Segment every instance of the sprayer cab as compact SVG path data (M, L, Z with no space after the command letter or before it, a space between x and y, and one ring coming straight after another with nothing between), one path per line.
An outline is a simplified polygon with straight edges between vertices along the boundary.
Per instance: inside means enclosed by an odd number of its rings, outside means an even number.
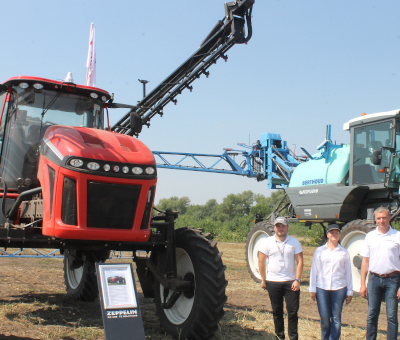
M24 77L11 78L2 84L0 99L2 106L0 132L1 154L0 175L4 186L2 194L6 193L7 201L3 210L2 222L21 223L33 223L42 229L42 235L67 239L75 239L142 242L148 240L150 233L149 227L156 182L156 170L154 158L150 150L142 143L135 138L104 130L104 113L111 97L106 91L96 88L77 85L73 83L72 74L62 82L42 78ZM12 208L19 194L27 195L32 192L31 199L23 202L18 210Z
M14 77L3 83L5 90L1 95L0 100L4 107L2 113L0 131L1 154L2 160L0 170L0 177L6 182L9 189L17 189L22 190L38 186L37 177L37 170L39 150L39 145L48 128L54 125L71 126L100 129L104 129L104 104L110 97L108 93L98 89L91 89L78 86L70 82L66 83L51 81L47 79L28 77Z

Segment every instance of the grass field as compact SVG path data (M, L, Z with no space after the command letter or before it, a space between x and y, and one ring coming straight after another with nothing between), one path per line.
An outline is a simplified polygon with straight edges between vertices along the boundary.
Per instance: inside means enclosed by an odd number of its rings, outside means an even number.
M99 302L86 303L70 300L65 294L63 280L62 259L7 259L1 258L0 263L0 339L62 339L66 340L79 339L105 339ZM219 243L219 249L224 252L223 260L227 267L226 276L229 282L227 290L228 300L225 310L226 312L213 339L273 339L274 333L273 321L268 296L256 283L251 280L247 272L244 255L244 244ZM301 287L301 301L299 327L300 339L320 339L320 330L316 304L309 297L307 290L309 272L314 248L304 246L305 262L304 280ZM360 340L364 338L368 302L360 297L355 297L350 305L344 307L342 335L343 340ZM151 299L145 299L140 295L140 305L147 339L172 339L161 328L155 315L155 306ZM386 339L385 329L386 325L385 310L383 304L379 327L381 331L377 339ZM141 288L137 283L139 293Z

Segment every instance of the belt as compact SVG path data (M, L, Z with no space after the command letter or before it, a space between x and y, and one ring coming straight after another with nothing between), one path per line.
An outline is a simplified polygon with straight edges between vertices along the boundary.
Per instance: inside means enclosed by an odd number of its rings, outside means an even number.
M378 277L384 278L386 277L390 277L398 275L400 272L400 271L393 271L393 272L386 274L378 274L373 272L369 272L372 274Z

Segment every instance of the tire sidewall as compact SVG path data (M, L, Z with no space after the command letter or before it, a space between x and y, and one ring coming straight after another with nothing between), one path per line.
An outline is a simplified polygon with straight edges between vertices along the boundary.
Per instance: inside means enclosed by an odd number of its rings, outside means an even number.
M257 222L252 228L248 234L246 240L245 252L246 258L246 265L248 269L248 271L252 279L257 283L261 283L261 279L256 276L251 267L250 260L251 262L251 255L249 254L253 253L253 236L256 234L260 233L264 233L269 237L274 235L273 228L272 224L268 222Z
M197 320L203 320L204 316L202 311L209 299L206 292L216 290L212 286L209 280L204 277L204 273L209 273L210 267L205 264L204 257L209 252L201 252L198 243L205 247L210 241L197 230L183 228L176 230L176 248L180 248L186 252L190 258L194 270L195 290L193 300L194 298L192 309L185 321L178 325L173 324L166 315L160 303L163 299L160 289L160 283L156 281L154 290L157 312L162 326L166 332L180 339L191 338L193 327ZM219 254L218 250L215 246L208 248L213 250L213 258ZM223 309L220 316L216 315L218 320L223 316ZM224 282L226 282L224 274L220 279ZM200 338L204 337L199 334Z
M363 220L356 220L346 224L342 229L341 231L341 235L340 242L342 246L342 241L351 233L355 231L360 231L366 234L368 234L368 233L376 228L375 224L369 221Z
M68 297L76 300L85 301L93 301L97 298L98 294L97 275L96 277L94 260L90 256L84 255L82 268L83 266L82 278L78 284L76 288L71 287L68 268L69 264L70 251L65 249L64 258L64 277L66 290Z
M340 242L341 246L345 248L349 252L351 265L351 269L353 278L353 289L355 292L359 292L360 281L360 277L361 273L359 268L354 265L353 258L361 253L363 245L353 248L356 241L354 241L354 235L357 240L357 234L364 234L364 241L366 235L371 231L375 229L377 226L370 221L364 220L355 220L347 224L342 228ZM352 250L349 248L352 247Z

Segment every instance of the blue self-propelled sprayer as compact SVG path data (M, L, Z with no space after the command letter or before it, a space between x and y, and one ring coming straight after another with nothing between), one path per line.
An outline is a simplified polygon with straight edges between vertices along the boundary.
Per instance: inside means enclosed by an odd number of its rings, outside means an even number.
M258 270L258 250L263 239L273 234L272 222L276 216L285 214L290 222L304 223L307 227L317 222L325 229L324 223L337 223L342 229L341 244L349 251L352 261L352 271L355 291L360 288L360 273L362 258L360 252L366 233L375 228L374 219L374 210L381 206L389 208L393 221L400 218L400 196L399 192L400 176L400 109L391 111L364 115L353 119L344 124L344 130L350 131L350 144L334 144L331 139L331 128L328 124L324 142L317 147L318 152L312 155L303 148L304 155L300 156L288 148L287 142L282 140L280 134L264 133L254 145L239 144L244 150L225 149L221 155L152 151L157 160L162 160L156 167L163 168L241 175L261 181L266 180L268 184L268 189L282 189L286 193L270 215L264 218L256 217L255 224L248 235L246 243L246 259L250 274L255 281L260 281L261 277ZM240 164L234 159L242 155L244 159ZM204 165L208 159L215 159L210 166ZM167 160L174 157L175 161Z

